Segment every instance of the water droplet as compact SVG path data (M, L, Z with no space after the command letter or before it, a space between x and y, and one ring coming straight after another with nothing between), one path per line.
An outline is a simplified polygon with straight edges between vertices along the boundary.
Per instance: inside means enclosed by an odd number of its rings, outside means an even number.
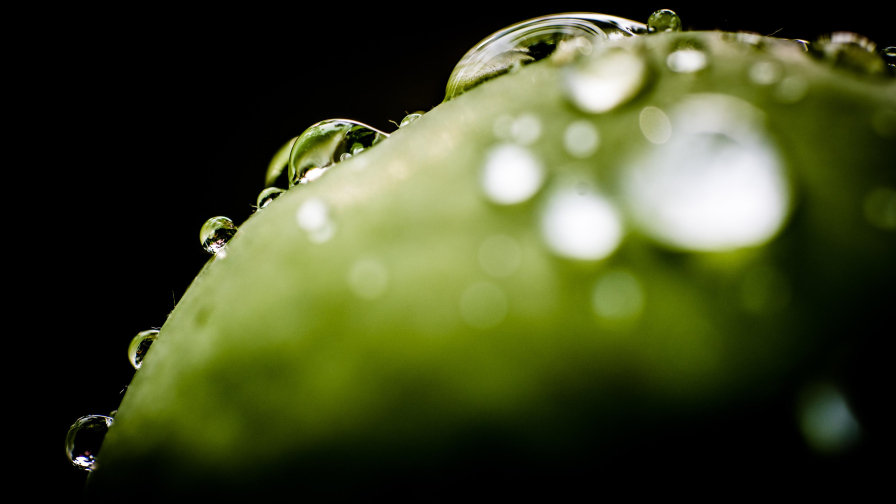
M386 139L389 135L357 121L334 119L317 123L306 130L297 139L290 153L289 162L289 182L291 187L297 184L305 184L318 178L333 165L348 158L342 154L354 156Z
M705 52L701 50L693 48L683 48L674 51L667 56L666 63L669 69L678 73L693 73L704 69L707 65L707 57Z
M424 115L425 112L419 111L417 112L411 113L405 116L401 121L398 128L404 128Z
M654 12L648 19L647 25L648 33L677 32L682 31L681 21L679 16L674 11L666 9L662 9Z
M842 393L835 386L826 383L813 386L804 391L799 402L799 422L804 438L811 448L821 454L832 455L844 452L853 446L859 441L861 434L861 428Z
M622 222L619 213L611 203L601 195L586 186L566 184L553 193L542 211L540 221L541 234L549 249L561 257L582 260L600 260L612 254L621 242L623 234Z
M672 131L671 124L666 114L660 108L650 106L644 108L640 115L640 127L642 132L647 140L658 145L664 143L670 138Z
M583 55L590 55L593 50L593 43L587 38L583 36L579 36L571 39L562 40L558 43L556 51L552 54L551 59L555 65L564 65L573 61Z
M506 235L499 234L491 236L481 243L478 252L478 258L480 267L489 275L498 278L507 277L513 274L520 266L522 258L522 252L520 247L516 240Z
M752 47L757 49L762 47L764 42L767 38L756 32L744 31L739 31L735 32L723 32L721 35L722 40L731 41Z
M623 171L622 189L635 220L643 232L659 241L680 249L698 251L720 251L758 245L772 238L783 226L789 211L790 189L779 155L765 133L765 115L748 103L733 97L717 94L694 94L685 99L670 112L674 137L633 159L632 165Z
M112 416L113 420L118 411L117 409L113 410L112 410L109 415L111 418Z
M646 32L646 25L625 19L594 13L575 13L550 15L524 21L505 28L487 37L467 52L453 70L447 84L445 102L486 81L551 55L558 47L560 42L582 37L591 40L607 40L611 38L627 37Z
M505 295L501 288L489 282L479 282L468 287L460 297L460 310L463 321L474 328L485 329L495 327L503 321L508 311L508 303Z
M270 186L276 183L281 174L288 164L290 152L295 141L299 137L294 137L281 146L272 158L269 164L266 175L265 184L266 187Z
M807 40L799 39L790 39L789 41L797 45L802 51L807 52L808 52L809 48L809 43Z
M274 187L270 187L265 189L261 192L257 198L257 208L262 209L266 207L275 199L286 192L282 189Z
M891 231L896 230L896 190L889 187L878 187L869 193L864 200L864 213L869 222L873 225L881 229Z
M217 254L237 232L237 226L229 219L223 216L219 216L208 219L201 228L200 233L200 241L204 249L211 254Z
M315 198L311 198L302 203L298 209L296 215L297 222L300 227L307 232L310 241L314 243L322 243L327 241L332 238L335 233L335 225L330 219L328 206L322 200Z
M886 64L876 49L876 44L865 37L851 32L836 32L827 37L823 37L809 46L809 51L813 56L828 62L837 67L864 74L879 74L885 72Z
M643 311L644 301L644 294L640 283L635 276L625 270L613 270L603 274L596 282L592 294L592 307L596 315L606 319L613 320L631 319L638 316Z
M128 348L128 353L129 361L135 369L140 369L142 365L142 362L145 357L146 353L159 334L159 330L147 330L139 333L132 339Z
M877 110L872 117L872 126L877 134L884 138L896 138L896 110L884 109L886 108Z
M565 68L564 75L565 88L570 99L579 109L591 113L602 113L610 111L634 98L644 87L647 74L647 65L641 57L623 48L614 47L600 51L595 51L591 56Z
M891 70L891 74L896 71L896 47L891 46L885 48L881 51L881 55Z
M541 134L541 123L538 117L533 114L523 114L511 122L510 129L510 134L516 143L523 145L529 145L537 141Z
M487 154L481 180L483 190L488 199L495 203L505 205L521 203L531 198L541 187L544 180L544 172L541 164L537 158L526 148L511 144L502 144L492 148Z
M762 86L772 85L780 81L783 73L783 68L779 63L772 61L759 61L752 65L749 72L749 79L755 84Z
M67 434L65 444L66 455L75 467L83 470L90 471L94 469L96 456L101 446L104 437L114 420L110 417L101 415L89 415L80 418L71 426Z
M564 135L564 145L568 153L573 157L581 159L587 158L594 154L598 149L600 144L600 137L597 128L590 122L586 120L579 120L571 123L566 129Z
M786 104L790 104L797 103L807 95L809 84L803 77L797 75L793 75L784 78L776 88L774 92L774 98L781 103Z
M372 300L379 298L384 294L388 286L389 274L385 266L373 259L358 259L352 266L347 277L348 283L354 293L358 296L365 299Z

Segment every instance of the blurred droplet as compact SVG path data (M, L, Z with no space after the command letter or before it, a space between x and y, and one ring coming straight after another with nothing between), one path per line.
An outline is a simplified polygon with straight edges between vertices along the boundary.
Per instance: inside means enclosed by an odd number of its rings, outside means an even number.
M749 72L749 79L755 84L763 86L771 85L780 81L783 73L783 68L779 63L772 61L759 61L752 65Z
M564 145L568 153L573 157L581 159L587 158L594 154L598 149L600 144L600 137L597 128L590 122L586 120L579 120L571 123L566 129L564 133Z
M623 230L621 218L614 206L606 198L589 188L567 184L551 194L540 215L540 226L543 239L550 250L559 256L572 259L585 260L600 260L612 254L622 240Z
M541 134L541 122L537 116L533 114L523 114L511 122L510 129L510 134L514 141L520 145L529 145L538 140Z
M579 36L571 39L562 40L558 43L556 51L552 54L551 59L555 65L564 65L573 61L583 55L590 55L593 50L593 43L587 38L583 36Z
M680 18L674 11L666 9L656 10L648 19L647 28L649 33L678 32L682 30L682 26Z
M309 239L313 243L322 243L327 241L332 238L335 233L335 225L330 218L328 205L318 198L311 198L302 203L298 209L296 215L296 219L299 227L306 231Z
M828 455L834 455L844 452L853 446L859 441L861 434L860 426L841 391L836 387L827 383L815 385L804 391L799 402L799 424L804 437L808 445L819 454Z
M495 327L503 321L508 311L508 304L506 296L501 288L489 282L479 282L468 287L462 294L460 298L460 310L463 321L474 328L485 329Z
M541 164L531 151L523 147L511 144L500 144L487 152L481 180L483 190L488 199L495 203L505 205L521 203L531 198L541 188L544 178L544 172Z
M223 216L219 216L208 219L201 228L200 233L200 241L204 249L211 254L217 254L237 232L237 226L229 219Z
M612 270L601 275L595 284L592 294L592 307L596 315L609 320L616 320L631 319L638 316L643 311L644 301L644 294L640 283L635 276L624 270Z
M591 56L564 68L565 89L570 100L582 111L590 113L602 113L610 111L634 98L644 87L647 76L647 67L642 57L622 48L616 47L594 52Z
M92 471L95 467L96 457L104 438L113 421L111 417L100 415L89 415L80 418L71 426L67 434L65 444L66 455L73 465L81 470Z
M705 52L701 50L693 48L682 48L674 51L667 56L666 63L669 69L678 73L693 73L704 69L707 65L707 57Z
M401 121L398 128L403 128L407 126L421 117L425 113L418 110L418 112L411 113L405 116Z
M878 187L869 193L864 200L864 214L868 221L873 225L881 229L891 231L896 230L896 189L889 187Z
M276 183L281 174L288 164L290 152L295 141L299 137L294 137L281 146L272 158L269 164L266 175L265 184L266 187L270 186Z
M257 198L257 208L262 209L266 207L275 199L286 192L282 189L274 187L270 187L261 191L261 192Z
M357 121L334 119L316 123L302 133L295 142L290 153L289 162L289 187L299 184L305 184L318 178L333 165L348 158L342 154L354 156L386 139L389 135Z
M355 261L350 270L347 277L348 284L356 295L364 299L373 300L382 296L388 287L389 275L388 271L383 264L373 259L366 258Z
M480 267L489 275L497 278L508 277L518 270L520 266L522 258L522 251L517 241L506 235L499 234L491 236L481 243L478 252L478 259Z
M774 91L773 96L778 102L786 104L793 104L798 102L804 98L807 94L809 85L807 81L802 77L797 75L793 75L784 78L777 86Z
M128 348L128 353L129 361L135 369L140 369L146 353L159 334L159 330L148 330L138 333L131 341Z
M851 32L836 32L827 37L822 37L809 46L810 54L839 68L843 68L860 74L880 74L885 71L886 65L881 55L876 51L876 44L865 37Z
M670 138L672 131L671 124L666 114L660 108L650 106L644 108L641 113L639 120L641 130L647 140L658 145L664 143Z

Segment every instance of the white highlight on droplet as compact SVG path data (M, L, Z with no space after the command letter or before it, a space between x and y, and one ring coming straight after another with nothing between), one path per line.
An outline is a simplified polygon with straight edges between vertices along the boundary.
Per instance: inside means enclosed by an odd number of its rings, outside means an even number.
M777 152L765 134L763 113L741 99L719 94L696 94L686 98L671 112L671 123L676 135L666 143L656 147L634 161L629 169L623 170L622 189L635 221L646 234L673 247L695 251L721 251L759 245L772 238L783 226L789 210L789 185Z
M799 407L799 421L800 427L807 444L818 453L829 455L840 453L855 445L861 435L861 428L841 392L831 384L818 384L806 390L802 395Z
M671 135L672 129L670 121L667 115L660 109L656 107L649 106L644 108L640 115L640 127L642 132L647 140L653 143L660 144L665 143Z
M595 284L592 294L592 306L594 313L605 319L614 320L632 319L640 315L643 310L645 297L640 283L635 276L624 270L618 269L607 272L600 276Z
M540 138L542 129L541 122L538 117L533 114L523 114L514 120L510 126L510 135L517 144L522 145L530 145Z
M483 189L487 197L494 203L506 205L521 203L531 198L541 188L544 178L544 171L538 159L526 148L511 144L502 144L493 148L487 153L481 181Z
M640 57L625 50L614 48L593 56L579 64L566 67L564 75L565 88L570 99L577 107L586 112L595 113L607 112L632 99L642 89L646 76L646 65Z
M808 91L808 82L803 78L797 75L793 75L784 78L776 87L774 92L774 96L776 100L782 103L789 104L797 103L805 97Z
M520 266L522 258L522 250L516 240L509 236L501 234L489 236L485 241L483 241L478 250L478 259L480 267L489 275L497 278L508 277L518 270Z
M707 66L707 58L704 52L696 49L682 49L673 52L666 58L666 63L670 70L679 73L692 73L701 70Z
M563 188L553 193L541 213L540 226L542 236L550 250L562 257L583 260L597 260L605 258L615 251L622 239L623 229L620 215L611 203L601 195L587 188L583 189L572 186Z
M383 264L373 259L367 258L363 258L355 261L348 273L347 277L347 281L353 292L358 296L365 299L372 300L379 298L384 294L388 287L389 275L388 271Z
M460 298L460 310L463 321L474 328L485 329L494 327L501 323L506 316L508 309L508 304L506 296L501 288L489 282L479 282L468 287L462 294Z
M579 120L571 123L566 129L564 133L564 145L568 153L573 157L582 159L587 158L594 154L598 150L600 143L600 137L597 128L590 122L586 120Z
M317 198L311 198L302 203L296 213L296 219L299 226L308 233L309 240L315 243L322 243L327 241L332 238L335 233L335 226L330 219L327 205L321 200Z
M749 72L749 79L755 84L765 86L777 83L781 79L783 72L783 68L779 63L772 61L759 61L752 65Z

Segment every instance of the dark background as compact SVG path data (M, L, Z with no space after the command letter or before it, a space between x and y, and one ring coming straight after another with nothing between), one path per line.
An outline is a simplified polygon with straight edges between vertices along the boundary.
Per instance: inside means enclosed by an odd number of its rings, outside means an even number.
M669 4L638 2L611 4L560 1L534 8L508 3L499 8L456 4L436 14L425 10L434 6L418 2L406 10L389 3L359 7L333 2L312 11L299 2L288 8L228 7L218 3L204 12L137 4L132 11L74 8L7 17L6 26L19 32L7 49L5 81L16 90L7 94L7 146L12 148L14 165L7 167L7 249L12 251L7 289L17 301L8 305L7 338L14 342L5 371L15 410L30 419L26 429L15 427L11 450L20 454L15 464L35 481L32 491L67 498L78 496L86 474L72 468L63 455L63 440L70 423L84 414L106 414L117 406L121 391L134 373L125 356L129 341L138 331L160 326L208 257L198 245L198 229L207 218L224 214L239 224L250 215L271 155L284 142L317 121L337 117L356 119L388 132L409 111L430 109L441 101L449 73L463 54L479 40L503 27L528 18L559 12L595 10L644 22L657 8L673 8L691 29L748 30L782 37L811 39L828 31L847 30L864 34L884 46L896 43L884 23L887 12L843 7L838 11L802 6L788 10L772 3ZM803 448L796 440L784 452L801 455Z

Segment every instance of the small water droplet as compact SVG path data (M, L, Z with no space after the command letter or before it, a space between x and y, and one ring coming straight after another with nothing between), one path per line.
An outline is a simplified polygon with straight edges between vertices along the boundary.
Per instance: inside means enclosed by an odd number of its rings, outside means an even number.
M288 164L290 152L295 141L299 137L294 137L281 146L272 158L269 164L266 175L265 184L266 187L270 186L276 183L281 174Z
M591 56L564 68L564 82L568 97L580 110L591 113L602 113L610 111L634 98L643 89L647 75L647 65L641 57L623 48L615 47L600 51L595 51Z
M681 31L682 27L680 18L674 11L666 9L656 10L648 19L647 26L648 33L677 32Z
M401 121L398 128L404 128L424 115L424 112L420 111L416 111L418 112L411 113L405 116Z
M128 353L129 361L135 369L140 369L146 353L159 334L159 330L147 330L139 333L133 338L128 347Z
M514 141L520 145L530 145L539 139L541 134L541 122L537 116L533 114L522 114L511 123L510 128L510 134Z
M379 298L384 294L388 286L389 274L385 266L376 260L367 258L355 261L350 270L347 277L347 281L353 292L358 296L365 299L372 300Z
M600 136L596 127L590 122L586 120L579 120L571 123L566 129L564 135L564 145L568 153L573 157L581 159L587 158L591 156L598 150L600 143Z
M888 187L878 187L869 193L864 200L864 213L869 222L873 225L881 229L891 231L896 230L896 189Z
M844 452L856 444L861 436L861 428L841 391L830 383L815 384L803 392L799 402L799 422L804 438L811 448L820 454L833 455Z
M731 41L758 49L762 47L765 39L767 38L758 33L747 31L739 31L735 32L724 32L720 35L722 40Z
M73 465L82 470L91 471L95 468L96 456L101 446L105 435L113 422L112 417L100 415L89 415L80 418L71 426L67 434L65 444L66 455Z
M649 106L644 108L640 114L639 121L641 130L647 140L656 144L661 144L666 142L670 138L672 131L671 124L667 115L660 109L656 107Z
M752 65L749 72L749 79L755 84L762 86L772 85L780 81L783 74L783 68L779 63L772 61L759 61Z
M208 219L201 228L200 233L200 241L204 249L211 254L217 254L237 232L237 226L229 219L223 216L219 216Z
M802 51L807 52L809 51L809 43L807 40L799 39L789 39L790 42L796 44Z
M520 203L530 199L541 187L544 180L544 171L541 164L531 151L523 147L511 144L502 144L492 148L486 155L481 181L483 190L488 199L497 204L508 205Z
M891 46L885 48L881 51L881 55L887 64L890 69L892 74L896 75L896 57L896 47Z
M575 13L550 15L524 21L505 28L487 37L467 52L453 70L447 84L445 102L488 80L513 71L527 64L540 60L553 54L561 42L582 38L592 41L627 37L646 32L646 25L625 19L594 13Z
M498 278L508 277L514 273L520 266L522 258L522 251L517 241L506 235L501 234L491 236L481 243L478 252L478 259L480 267L489 275Z
M335 225L330 219L328 206L322 200L315 198L311 198L302 203L298 209L296 215L297 222L300 227L307 232L310 241L314 243L322 243L327 241L332 238L335 233Z
M807 94L809 85L805 78L797 75L792 75L784 78L776 87L773 94L774 98L779 102L785 104L793 104L802 100Z
M613 270L603 274L596 282L592 294L592 307L596 315L606 319L615 320L631 319L640 315L643 310L644 302L644 294L640 283L634 275L624 270Z
M561 257L582 260L601 260L614 252L622 240L623 230L621 218L618 211L606 198L587 187L566 184L552 194L541 213L540 222L541 234L550 250Z
M875 43L863 36L850 32L836 32L827 37L821 37L815 42L810 44L809 49L810 54L839 68L843 68L857 73L868 74L879 74L885 72L886 64L882 56L877 52Z
M708 60L705 52L701 50L693 48L683 48L674 51L667 56L666 63L669 69L678 73L693 73L702 70L707 66Z
M389 135L357 121L334 119L316 123L302 133L295 142L290 153L289 162L289 182L291 187L298 184L305 184L318 178L333 165L347 158L343 154L355 156L386 139Z
M487 329L498 325L505 319L508 309L508 304L506 296L501 288L489 282L479 282L468 287L462 294L460 300L460 310L463 321L474 328Z
M270 187L261 191L257 198L257 208L262 209L266 207L275 199L286 192L282 189L274 187Z

